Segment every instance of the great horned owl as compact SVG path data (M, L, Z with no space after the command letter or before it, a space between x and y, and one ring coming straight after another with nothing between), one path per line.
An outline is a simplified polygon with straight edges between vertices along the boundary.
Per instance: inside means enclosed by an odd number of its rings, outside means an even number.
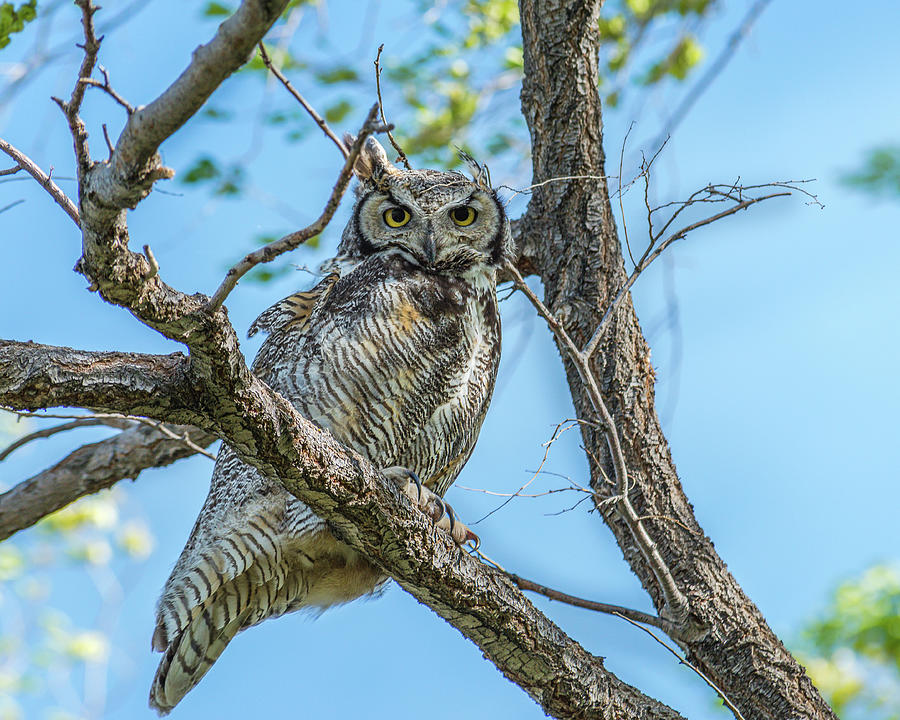
M398 169L390 163L381 145L370 137L354 169L359 181L356 204L328 276L311 291L290 296L263 313L250 328L270 333L254 361L253 371L298 408L299 412L400 481L422 478L414 497L437 499L450 487L471 454L493 391L500 353L500 325L496 293L496 271L511 253L510 229L502 206L477 163L474 180L455 172ZM165 715L200 680L238 631L267 619L306 607L322 609L371 593L387 579L376 567L332 535L325 522L276 483L266 479L223 444L217 459L208 497L159 601L153 648L164 653L150 692L150 705ZM453 537L462 542L457 523Z

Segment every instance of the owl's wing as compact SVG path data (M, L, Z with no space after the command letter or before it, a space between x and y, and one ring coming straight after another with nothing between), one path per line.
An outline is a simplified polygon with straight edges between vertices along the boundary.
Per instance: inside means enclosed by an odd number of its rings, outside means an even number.
M309 291L299 292L291 295L276 303L259 315L248 330L248 337L252 337L261 330L270 333L285 329L291 325L296 325L302 330L308 323L314 307L327 296L341 275L337 272L333 271Z
M286 492L271 485L253 469L241 462L230 448L223 446L214 473L210 495L159 602L156 627L152 641L153 648L164 652L151 689L150 704L164 715L202 678L234 636L243 629L272 616L281 615L303 600L307 591L302 554L297 547L324 524L298 501L288 504Z

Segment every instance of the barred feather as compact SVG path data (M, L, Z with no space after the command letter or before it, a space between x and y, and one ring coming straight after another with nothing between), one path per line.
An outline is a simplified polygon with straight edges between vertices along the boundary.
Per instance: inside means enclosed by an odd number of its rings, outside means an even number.
M430 489L443 496L470 457L489 403L499 362L500 328L495 285L496 267L508 256L511 240L502 206L488 189L486 173L473 182L460 174L431 171L400 171L391 166L383 150L367 145L366 156L356 169L362 181L353 218L346 229L331 274L310 291L295 294L265 310L249 330L270 332L253 363L253 371L297 407L298 411L382 468L401 466L415 472ZM323 609L376 591L387 579L363 557L336 539L308 507L242 461L224 444L214 470L209 494L159 603L152 647L164 653L151 689L150 703L164 715L195 686L238 632L271 617L306 607ZM386 231L382 215L385 202L404 204L419 220L405 236ZM478 202L479 221L472 229L453 226L447 208ZM433 227L444 228L435 240Z

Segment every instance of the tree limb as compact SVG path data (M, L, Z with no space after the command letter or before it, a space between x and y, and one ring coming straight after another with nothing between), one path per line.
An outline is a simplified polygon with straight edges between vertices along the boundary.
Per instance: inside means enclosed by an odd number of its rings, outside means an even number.
M141 472L148 468L165 466L197 452L181 439L187 437L195 446L206 447L217 439L214 435L191 426L170 425L165 428L170 434L148 425L140 425L100 441L82 446L49 468L0 495L0 541L23 529L31 526L47 515L60 509L83 496L108 488L124 478L136 479Z
M50 175L42 171L39 166L26 155L9 143L0 138L0 150L18 163L17 167L2 171L2 175L12 174L20 169L24 169L48 192L53 199L80 228L80 221L79 212L73 201L52 180Z
M535 609L509 578L468 556L444 532L439 530L364 458L340 445L330 434L302 418L288 402L252 375L253 386L240 391L226 382L213 389L205 378L197 382L194 366L182 356L140 356L111 353L93 353L8 341L0 343L0 403L16 408L72 404L160 418L186 418L224 437L244 461L277 480L326 520L341 539L362 552L419 599L473 640L501 671L556 717L612 718L679 718L677 713L618 680L604 669L601 660L592 656ZM193 389L198 385L207 386L202 393Z
M654 409L654 377L647 348L628 296L591 359L592 372L608 404L633 485L629 497L640 517L659 516L678 521L653 524L651 536L678 586L687 597L693 622L710 630L700 637L678 638L689 659L725 693L745 717L772 720L797 717L823 719L835 717L797 663L766 624L764 618L735 581L701 529L682 490ZM524 61L522 108L531 133L534 183L555 177L605 174L599 87L597 18L600 2L520 0ZM545 287L544 303L577 347L585 347L627 277L606 183L602 180L591 183L551 183L535 189L521 228L531 239L519 244L532 248L534 265ZM625 557L661 612L666 603L658 578L629 527L605 500L617 491L603 480L614 468L604 431L584 422L581 427L598 508L615 535ZM591 395L576 364L560 344L577 418L595 418Z

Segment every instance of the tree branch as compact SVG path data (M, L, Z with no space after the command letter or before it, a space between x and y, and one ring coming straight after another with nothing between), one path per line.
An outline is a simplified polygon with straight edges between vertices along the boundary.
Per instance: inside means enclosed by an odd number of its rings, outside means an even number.
M180 356L138 356L113 353L88 353L27 343L0 342L0 402L16 409L64 403L107 408L154 417L183 417L216 431L250 464L281 483L327 521L341 539L362 552L415 596L471 638L507 677L518 684L555 717L614 718L679 718L679 714L622 683L603 668L601 661L586 652L532 606L509 578L466 555L445 533L435 528L390 481L383 479L367 460L337 443L331 435L302 418L289 403L257 379L241 392L226 383L200 393L188 389L209 383L197 380L193 365ZM173 376L185 380L173 384Z
M230 269L207 305L207 312L213 312L219 308L243 275L260 263L270 262L280 255L295 249L308 240L322 232L334 215L353 175L354 166L368 137L377 132L383 131L386 127L375 122L378 108L377 104L372 106L359 132L349 149L345 161L332 192L320 216L311 224L303 229L289 234L247 255L238 263Z
M263 43L259 43L259 50L262 61L265 66L284 86L288 91L302 106L325 134L337 147L346 160L349 155L349 150L342 141L333 131L325 120L306 100L293 86L283 73L272 63ZM382 116L382 123L386 123Z
M2 171L3 175L12 174L20 169L24 169L48 192L53 199L80 228L80 221L79 212L73 201L53 182L50 175L44 172L26 155L0 137L0 150L18 163L17 167Z
M195 453L193 447L206 447L217 439L214 435L191 426L164 426L165 430L147 425L139 425L107 439L82 446L49 468L0 495L0 542L19 531L32 526L45 516L62 508L81 497L108 488L124 478L135 479L144 469L165 466Z
M179 400L195 394L189 383L189 359L180 353L164 356L111 352L88 352L33 343L0 340L0 404L18 410L32 410L60 406L73 406L132 415L151 415L141 408L153 409L157 416L164 404L176 414L187 406Z
M800 717L823 720L835 717L797 663L766 624L764 618L735 581L700 528L682 490L654 408L654 376L648 349L626 292L619 311L591 357L591 367L617 429L632 485L629 497L639 517L660 516L678 521L654 524L652 538L679 589L687 596L693 622L710 630L703 636L678 638L692 663L721 688L745 717L772 720ZM522 109L531 133L534 183L556 177L605 174L599 85L597 20L600 2L577 0L542 2L520 0L524 62ZM560 182L536 188L521 226L521 246L531 247L532 261L545 289L544 303L577 348L586 346L627 277L605 180L590 183ZM604 501L618 491L603 479L612 473L615 464L605 430L582 423L581 430L590 465L597 506L618 541L626 559L661 613L667 600L653 566L639 546L630 526ZM592 417L593 394L565 345L559 342L577 417Z

